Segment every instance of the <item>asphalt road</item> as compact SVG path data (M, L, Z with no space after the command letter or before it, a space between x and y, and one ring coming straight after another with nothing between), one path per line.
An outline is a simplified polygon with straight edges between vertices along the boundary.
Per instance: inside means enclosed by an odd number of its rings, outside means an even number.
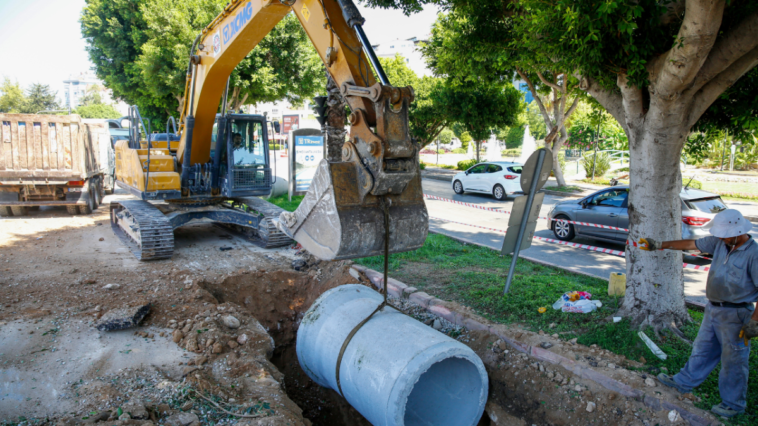
M504 235L497 232L444 221L434 217L497 229L507 230L509 215L485 211L441 201L427 199L426 202L430 217L430 230L473 243L501 250ZM540 241L533 240L532 247L521 252L520 257L560 267L566 269L608 280L611 272L626 272L625 261L623 257ZM423 178L422 183L424 193L450 199L507 211L512 208L513 198L500 202L487 195L472 194L456 195L448 182ZM685 294L688 299L705 303L705 288L707 272L685 269L684 274ZM572 242L610 249L624 251L624 245L607 243L591 239L577 237ZM573 198L546 194L540 216L545 217L554 204ZM545 220L538 220L535 236L556 239ZM709 261L685 255L684 262L693 264L708 265ZM754 238L758 238L758 233L751 232Z

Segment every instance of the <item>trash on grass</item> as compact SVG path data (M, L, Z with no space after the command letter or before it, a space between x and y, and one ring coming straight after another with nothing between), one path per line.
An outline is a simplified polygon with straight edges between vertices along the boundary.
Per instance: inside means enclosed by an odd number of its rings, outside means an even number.
M563 294L552 306L556 310L560 309L564 312L588 313L593 311L603 305L598 301L592 301L590 300L592 296L590 293L581 291L571 291Z
M620 322L622 319L622 317L613 317L613 322L616 323Z
M655 356L662 360L667 360L667 356L648 336L643 332L641 331L637 333L639 336L645 343Z
M544 307L539 307L538 310L539 313L544 313L546 312L546 308Z

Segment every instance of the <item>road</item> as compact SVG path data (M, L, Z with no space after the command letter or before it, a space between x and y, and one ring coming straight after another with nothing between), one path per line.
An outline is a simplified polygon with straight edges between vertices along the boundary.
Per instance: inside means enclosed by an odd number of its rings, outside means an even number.
M507 229L509 215L485 211L441 201L426 199L430 219L430 230L473 243L501 250L503 239L502 233L444 221L434 218L439 218L503 230ZM618 256L534 240L531 248L521 252L521 257L608 280L611 272L626 272L625 259ZM507 211L511 209L513 198L500 202L487 195L471 194L458 195L454 193L449 182L429 179L422 179L424 193L450 199ZM706 303L705 288L707 272L685 269L684 274L685 295L689 300ZM591 239L578 237L571 242L624 251L625 245L601 242ZM571 198L546 194L540 216L545 217L554 204ZM535 235L547 238L555 238L546 220L539 220ZM707 265L709 261L685 255L685 263ZM758 238L758 234L755 230L751 233L754 238Z

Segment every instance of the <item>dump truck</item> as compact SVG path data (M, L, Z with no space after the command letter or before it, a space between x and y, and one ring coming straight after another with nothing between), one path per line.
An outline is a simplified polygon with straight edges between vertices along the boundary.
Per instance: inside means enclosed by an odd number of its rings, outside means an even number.
M65 206L70 214L89 214L99 206L105 193L113 190L115 167L114 152L108 124L105 120L83 120L77 115L0 114L0 216L25 216L29 209L37 209L41 206Z

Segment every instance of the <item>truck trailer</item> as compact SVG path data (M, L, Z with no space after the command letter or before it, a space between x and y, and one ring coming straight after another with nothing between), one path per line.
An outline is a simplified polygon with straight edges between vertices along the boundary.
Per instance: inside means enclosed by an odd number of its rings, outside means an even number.
M113 190L115 169L114 154L108 123L104 120L83 120L77 115L0 114L0 216L25 216L29 209L36 209L42 206L65 206L70 214L89 214L99 206L105 193Z

